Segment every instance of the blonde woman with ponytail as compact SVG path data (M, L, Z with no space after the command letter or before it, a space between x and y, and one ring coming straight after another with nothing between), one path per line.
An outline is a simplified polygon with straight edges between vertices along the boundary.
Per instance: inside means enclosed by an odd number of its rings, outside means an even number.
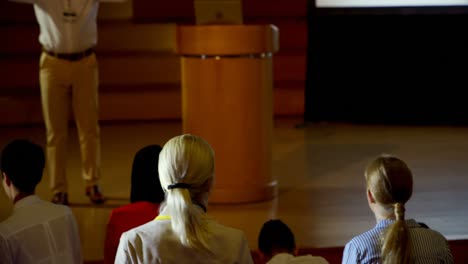
M405 163L396 157L388 155L382 155L368 165L365 171L368 204L376 219L377 225L372 229L353 238L345 247L342 263L372 263L395 264L428 264L453 263L453 258L445 238L439 233L422 224L418 224L414 219L405 219L406 202L411 198L413 189L413 179L411 171Z
M165 199L159 215L155 220L122 234L117 253L115 263L217 263L221 264L240 263L253 263L246 238L242 231L221 225L209 218L206 213L210 191L213 185L215 172L213 151L209 144L201 138L193 135L181 135L169 140L163 148L159 156L158 168L161 185L165 192Z

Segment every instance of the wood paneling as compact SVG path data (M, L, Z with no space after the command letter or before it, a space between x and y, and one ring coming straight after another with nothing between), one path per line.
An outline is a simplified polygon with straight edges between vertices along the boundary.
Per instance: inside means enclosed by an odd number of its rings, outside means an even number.
M173 21L194 23L194 7L193 0L178 0L177 2L160 0L139 0L134 2L134 19L146 21ZM242 4L244 16L247 20L258 18L262 18L268 20L272 18L289 18L296 19L307 16L307 0L292 0L288 1L280 0L257 0L253 1L249 0L243 0Z
M287 1L281 0L243 0L243 9L244 15L247 19L259 17L263 18L267 20L274 18L288 18L297 19L302 17L306 17L307 13L307 0L291 0Z
M100 74L100 108L102 120L127 120L180 119L180 60L175 54L177 24L193 21L193 2L189 0L180 0L176 2L153 0L137 0L122 5L116 4L102 4L100 10L99 37L97 52ZM4 37L0 43L0 100L2 104L0 124L18 124L42 122L39 93L38 76L38 65L40 46L37 40L39 32L31 5L12 3L3 0L0 4L0 35ZM273 59L274 83L274 115L302 115L304 110L305 51L307 44L307 28L305 20L306 0L297 0L288 2L259 0L260 1L244 1L243 6L246 23L267 24L275 24L280 30L280 49ZM130 14L134 17L129 20Z
M27 23L34 24L36 20L35 21L34 13L32 5L28 4L21 4L8 1L0 1L0 24L10 24Z
M158 55L152 54L138 56L125 54L102 54L98 53L99 66L100 72L100 83L102 92L110 92L112 87L119 87L118 90L125 90L128 86L128 92L139 88L137 86L146 85L164 86L168 84L176 85L180 85L180 60L175 54L162 54ZM38 68L39 54L31 56L22 59L14 58L0 60L0 79L3 80L0 86L0 95L36 95L38 85ZM282 86L290 86L293 82L296 90L304 80L304 75L303 70L305 66L305 59L301 56L293 56L279 55L274 57L273 64L273 72L275 77L274 88L279 88ZM283 71L285 67L289 71Z
M133 6L134 20L137 21L144 21L174 23L174 22L178 23L183 22L190 23L194 23L195 20L194 15L194 7L193 0L179 0L175 1L155 0L136 0Z

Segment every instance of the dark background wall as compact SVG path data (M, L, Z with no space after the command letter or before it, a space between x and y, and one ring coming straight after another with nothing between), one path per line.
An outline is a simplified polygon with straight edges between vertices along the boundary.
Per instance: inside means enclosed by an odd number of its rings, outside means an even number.
M305 119L309 121L336 121L372 123L423 124L468 124L468 107L465 94L468 88L468 36L467 32L468 16L463 9L438 10L421 8L417 9L385 9L363 10L356 9L344 10L317 10L312 3L309 7L309 35Z

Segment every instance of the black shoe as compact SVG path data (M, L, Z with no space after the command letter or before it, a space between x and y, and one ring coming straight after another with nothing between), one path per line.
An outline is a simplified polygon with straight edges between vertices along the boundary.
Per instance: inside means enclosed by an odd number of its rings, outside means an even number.
M69 205L68 198L68 194L65 192L58 192L56 193L55 193L51 201L52 203L64 205Z
M86 187L86 194L89 198L92 203L97 204L101 204L105 202L104 196L103 195L98 185L94 185Z

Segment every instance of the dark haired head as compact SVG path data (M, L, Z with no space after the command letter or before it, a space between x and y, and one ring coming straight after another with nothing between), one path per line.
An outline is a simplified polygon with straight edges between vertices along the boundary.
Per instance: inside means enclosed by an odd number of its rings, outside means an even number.
M140 201L146 201L154 203L161 203L164 199L164 192L161 186L158 173L158 164L159 154L162 148L158 145L149 145L139 150L135 155L133 162L131 178L131 195L130 199L132 203Z
M270 220L265 222L260 232L258 240L258 246L260 250L264 255L272 257L274 252L283 252L285 251L291 254L293 254L296 247L294 235L290 229L285 223L280 220Z
M45 165L45 156L42 147L30 141L21 139L17 139L12 141L3 148L1 155L0 165L2 172L6 174L18 191L25 193L34 193L36 186L41 181L44 167Z

